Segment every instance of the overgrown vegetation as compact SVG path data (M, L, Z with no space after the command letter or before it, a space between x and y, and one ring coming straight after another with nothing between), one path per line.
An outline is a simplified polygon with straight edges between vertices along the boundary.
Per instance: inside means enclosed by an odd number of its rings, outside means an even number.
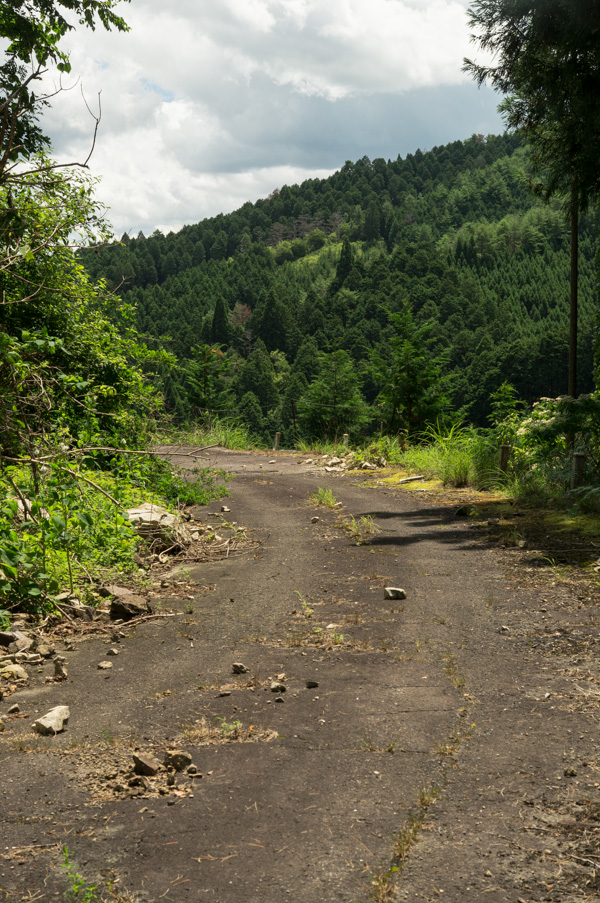
M83 579L88 584L104 569L132 570L137 540L124 509L143 500L170 505L204 501L221 491L207 473L186 485L149 448L162 399L149 377L158 366L165 372L174 363L171 355L146 348L135 329L133 308L88 275L78 259L79 249L106 242L112 236L93 195L94 184L81 167L59 168L44 152L48 141L36 122L46 101L30 89L46 64L53 63L66 72L70 65L60 42L71 28L61 16L62 6L80 13L83 23L92 27L96 18L106 27L127 28L112 10L114 0L13 4L10 13L0 19L4 37L12 40L0 70L0 327L0 527L0 606L4 625L13 610L39 611L52 606L52 598L64 587L73 592ZM29 71L21 63L33 63Z

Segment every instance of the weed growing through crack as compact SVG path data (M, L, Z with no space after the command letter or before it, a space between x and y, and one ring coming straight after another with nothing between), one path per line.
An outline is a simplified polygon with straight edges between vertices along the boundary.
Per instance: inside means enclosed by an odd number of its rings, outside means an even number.
M377 903L384 903L392 898L396 880L403 868L409 853L413 846L417 843L427 811L440 792L438 787L431 785L420 790L418 794L418 808L416 812L410 812L404 827L395 837L392 864L390 868L380 872L374 876L371 882L371 899Z
M110 725L106 725L100 729L100 732L104 741L108 745L114 745L116 741L116 737L114 731Z
M460 672L456 661L453 655L447 654L445 657L444 672L446 676L457 689L463 689L465 685L465 680Z
M222 734L225 737L238 738L242 726L242 722L238 720L235 720L231 722L227 722L223 717L217 716L217 720Z
M335 508L337 501L331 489L319 487L316 493L314 493L309 497L309 501L318 506L322 506L330 508Z
M70 903L91 903L99 898L95 892L97 885L91 885L87 884L83 876L78 873L75 865L71 859L71 854L66 845L62 847L62 853L63 861L61 866L64 870L70 885L64 894L64 899Z
M310 618L314 612L314 609L310 607L306 600L301 593L297 590L294 591L300 600L302 613L305 618Z
M379 753L385 753L394 754L397 744L398 743L394 740L384 746L378 745L372 739L369 734L362 737L362 742L367 750L370 752Z
M347 531L356 541L356 544L359 545L372 535L380 531L375 524L371 516L365 516L356 518L351 514L349 519L342 522L341 527Z

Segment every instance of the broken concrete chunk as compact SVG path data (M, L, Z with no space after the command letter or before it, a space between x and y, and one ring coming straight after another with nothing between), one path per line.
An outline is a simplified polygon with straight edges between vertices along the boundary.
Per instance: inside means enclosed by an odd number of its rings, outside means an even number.
M176 772L182 772L192 765L192 756L186 752L181 750L169 750L166 754L164 760L164 764L167 768L170 767L174 768Z
M19 652L14 654L14 660L16 663L25 664L25 663L32 664L38 664L42 662L42 658L39 654L22 652Z
M8 652L20 652L27 651L33 644L33 640L17 629L13 631L0 631L0 646L8 647Z
M250 669L244 664L240 662L237 662L232 664L232 672L235 674L242 674L249 673Z
M70 711L68 706L58 706L51 710L44 716L33 723L32 728L41 735L54 735L63 731L70 717Z
M98 594L105 598L111 597L122 598L129 598L135 594L132 591L125 587L112 584L111 585L103 586L98 589Z
M151 530L159 526L174 526L176 522L176 517L163 508L151 503L145 503L134 508L128 509L126 513L128 518L136 527L142 533L146 528Z
M387 600L402 600L408 598L405 590L401 588L397 587L393 587L385 587L384 592L384 598Z
M132 594L125 598L114 598L111 600L110 613L111 620L121 620L128 621L132 619L149 613L150 610L145 599L143 597Z
M28 680L28 673L21 665L14 663L16 664L6 664L1 667L0 672L0 678L6 680Z
M160 762L152 755L145 753L138 753L133 755L134 765L134 772L139 775L151 776L155 776L160 768Z

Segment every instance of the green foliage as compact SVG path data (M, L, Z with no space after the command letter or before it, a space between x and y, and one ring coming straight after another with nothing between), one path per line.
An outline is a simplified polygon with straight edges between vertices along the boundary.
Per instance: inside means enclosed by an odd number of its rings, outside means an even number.
M310 496L310 500L314 505L332 508L336 507L337 501L331 489L319 487L316 492Z
M217 414L226 410L230 405L230 391L227 381L231 368L231 359L226 356L220 346L211 346L207 344L202 344L192 348L193 356L192 360L188 362L186 370L186 379L190 401L201 411L205 411L211 414Z
M62 867L69 882L69 886L65 893L65 900L69 903L91 903L99 898L95 892L98 885L89 885L82 875L77 871L77 867L71 858L71 854L66 845L62 847L62 852L63 860Z
M191 504L204 504L226 492L216 473L206 470L196 471L191 480L185 481L165 462L154 456L120 454L119 449L60 456L45 463L37 475L25 466L4 466L0 478L0 492L5 499L0 510L0 609L36 611L52 606L52 597L65 585L73 592L80 582L89 585L89 578L97 579L118 568L122 573L138 570L133 556L141 541L126 517L125 509L146 502L175 507Z
M442 377L442 367L447 359L445 355L433 356L429 350L434 341L431 335L434 325L430 320L419 325L415 324L410 308L405 300L400 311L388 315L394 330L387 343L387 353L385 357L379 350L371 353L371 366L376 383L381 386L378 399L390 433L399 426L409 434L424 429L428 423L439 421L450 403L443 393L444 384L448 381Z
M369 410L361 394L355 369L348 354L342 350L319 355L319 372L302 398L299 407L299 419L306 433L310 436L325 436L335 442L345 433L356 433L370 421L371 417Z

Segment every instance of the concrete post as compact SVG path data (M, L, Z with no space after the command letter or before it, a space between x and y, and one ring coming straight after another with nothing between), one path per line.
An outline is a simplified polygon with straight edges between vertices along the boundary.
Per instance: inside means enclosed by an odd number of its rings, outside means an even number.
M585 467L585 453L574 453L572 459L571 489L574 489L578 487L583 483Z
M508 469L508 465L510 450L510 446L502 443L499 447L498 468L501 473L506 473Z

